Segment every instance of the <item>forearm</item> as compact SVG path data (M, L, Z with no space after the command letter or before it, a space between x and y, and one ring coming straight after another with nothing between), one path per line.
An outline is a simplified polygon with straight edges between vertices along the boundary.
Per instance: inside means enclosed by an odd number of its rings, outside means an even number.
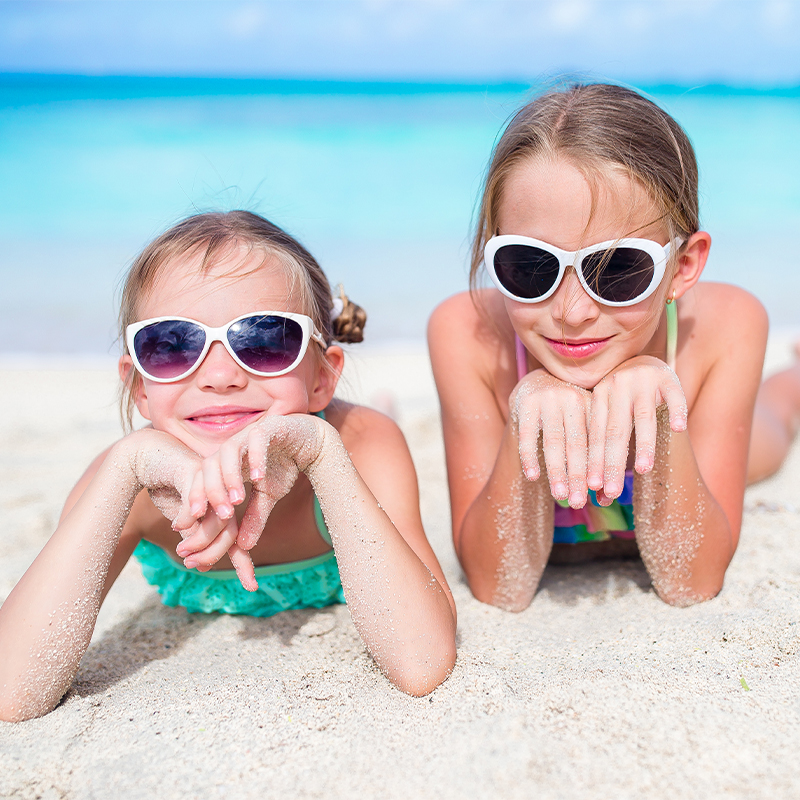
M123 456L117 448L111 452L69 514L64 518L47 544L0 608L0 719L16 721L42 715L53 708L68 688L91 639L110 562L132 504L140 488Z
M457 547L458 555L473 594L481 601L512 611L522 611L531 603L552 548L554 502L550 492L545 466L540 458L540 477L534 481L528 480L522 472L517 439L507 425L492 473L486 485L471 505L461 525Z
M706 486L699 471L687 432L671 433L665 408L658 411L658 429L655 466L649 474L636 476L634 483L634 506L637 544L658 596L673 605L685 606L714 597L722 588L725 572L733 555L733 541L729 520Z
M366 646L386 676L401 689L415 695L426 694L447 677L455 661L455 615L444 589L399 533L354 467L338 435L331 428L326 434L320 453L305 470L319 501L335 550L343 587L353 621Z

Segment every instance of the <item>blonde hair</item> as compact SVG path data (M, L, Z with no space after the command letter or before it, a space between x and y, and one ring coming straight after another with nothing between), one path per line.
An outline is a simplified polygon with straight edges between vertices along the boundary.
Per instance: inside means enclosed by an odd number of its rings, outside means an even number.
M576 84L561 90L546 92L526 105L511 118L495 148L487 172L473 239L470 270L470 288L477 288L485 244L497 231L497 219L505 185L511 173L523 162L540 157L562 157L584 174L592 188L592 209L596 207L595 186L610 169L621 170L644 188L656 207L658 217L652 222L664 222L670 238L685 241L699 229L698 172L694 150L685 132L673 118L654 103L634 91L621 86L605 84Z
M341 286L338 290L343 310L332 320L334 306L330 284L317 261L297 240L264 218L248 211L201 213L183 220L149 243L132 264L123 283L119 319L119 329L123 350L127 354L125 332L128 325L138 320L141 301L152 291L158 279L175 259L186 255L203 254L199 271L205 275L219 258L237 246L262 251L265 258L274 257L285 269L299 295L302 311L312 318L328 345L333 342L350 343L362 342L367 312L347 298ZM121 388L120 407L124 427L129 430L132 424L133 409L141 378L133 368Z

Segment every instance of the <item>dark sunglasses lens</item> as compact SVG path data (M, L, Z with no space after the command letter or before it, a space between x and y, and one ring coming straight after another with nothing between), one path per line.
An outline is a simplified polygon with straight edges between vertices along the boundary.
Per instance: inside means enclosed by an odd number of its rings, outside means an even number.
M284 317L257 315L240 320L232 325L228 332L228 340L232 348L242 362L250 368L260 373L277 373L292 365L299 355L303 340L303 330L298 322Z
M541 298L552 289L559 276L559 261L553 254L534 246L513 244L500 247L494 257L495 274L503 287L510 293L518 298L527 300Z
M201 354L205 343L205 332L194 323L177 320L168 320L155 323L137 332L134 338L134 347L137 358L142 368L148 375L160 379L169 379L182 375L194 366Z
M611 302L628 302L635 299L644 293L651 284L654 273L654 261L646 252L634 248L620 247L613 250L596 252L585 257L582 264L583 276L589 287L602 299Z

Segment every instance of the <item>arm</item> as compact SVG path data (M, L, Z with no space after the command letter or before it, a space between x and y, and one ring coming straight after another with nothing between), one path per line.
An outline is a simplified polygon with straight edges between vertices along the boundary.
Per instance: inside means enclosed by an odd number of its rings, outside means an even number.
M403 435L394 423L376 412L358 408L348 412L341 438L332 426L324 427L325 437L320 456L305 470L317 495L333 541L350 614L366 646L387 677L402 690L417 696L429 693L449 675L456 660L456 610L449 587L424 532L420 516L417 476Z
M447 677L455 661L455 610L448 586L422 529L415 471L402 434L390 420L365 408L329 408L330 423L306 414L265 417L229 441L202 465L207 499L214 509L244 495L244 480L251 479L254 491L240 527L239 544L246 549L254 546L276 501L290 490L300 470L306 474L312 484L330 532L349 609L361 637L383 672L401 689L416 696L430 692ZM206 541L200 536L183 544L198 548L196 558Z
M47 713L57 704L71 683L91 639L102 598L119 573L137 541L135 520L125 528L132 506L143 487L188 486L199 460L170 436L152 431L140 431L118 442L103 459L95 462L71 495L59 525L50 540L0 608L0 640L4 657L0 661L0 719L11 721L27 719ZM117 548L124 528L126 532L126 547Z
M457 295L436 308L429 325L429 348L441 405L451 502L454 544L472 592L480 600L515 612L525 609L532 600L552 547L554 495L582 506L586 496L586 412L589 393L555 379L542 370L536 370L517 384L513 348L503 348L498 332L482 320L468 295ZM510 396L510 407L505 414L499 398ZM504 331L506 340L513 341L513 330ZM540 429L543 433L543 449L538 447ZM497 308L494 319L506 318Z
M658 595L672 605L687 605L713 597L722 589L724 575L738 543L753 408L760 378L767 332L766 316L756 299L732 287L712 287L703 298L703 330L695 330L693 340L685 344L694 373L685 369L687 394L692 399L687 431L685 407L673 394L678 380L663 364L641 366L637 357L598 383L593 396L593 437L590 473L603 473L603 453L596 440L595 417L601 418L605 441L605 493L614 498L621 488L612 476L623 468L632 423L635 418L637 451L634 502L637 543ZM661 403L669 403L669 416ZM709 342L704 351L699 343Z

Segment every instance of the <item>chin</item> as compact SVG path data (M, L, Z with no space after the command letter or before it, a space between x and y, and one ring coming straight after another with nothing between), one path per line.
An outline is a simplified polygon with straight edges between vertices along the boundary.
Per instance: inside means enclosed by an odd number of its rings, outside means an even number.
M593 390L606 374L602 369L582 369L578 367L568 368L561 364L543 364L544 368L554 377L566 383L572 384L589 391Z

